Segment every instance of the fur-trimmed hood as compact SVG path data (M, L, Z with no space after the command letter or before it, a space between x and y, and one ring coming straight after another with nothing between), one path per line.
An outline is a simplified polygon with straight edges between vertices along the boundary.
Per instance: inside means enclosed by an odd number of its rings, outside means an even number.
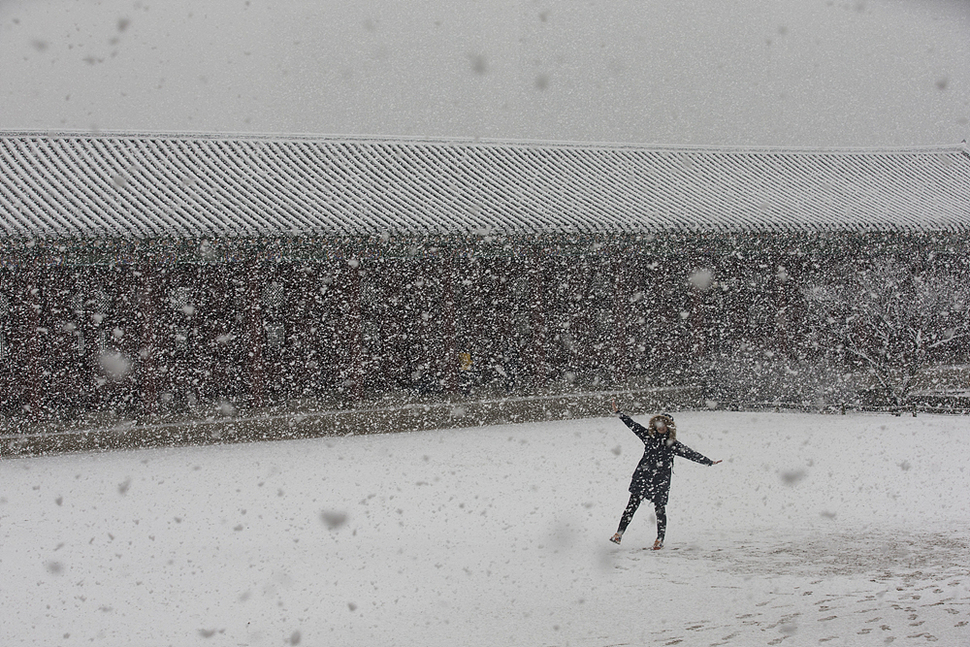
M676 441L676 425L672 417L668 414L659 414L652 417L649 421L647 429L650 436L656 436L658 432L657 429L657 422L662 420L669 432L669 441Z

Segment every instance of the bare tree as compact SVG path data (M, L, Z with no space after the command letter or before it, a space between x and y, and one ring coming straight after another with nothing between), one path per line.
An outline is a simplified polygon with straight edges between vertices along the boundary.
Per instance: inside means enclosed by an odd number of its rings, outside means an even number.
M920 372L968 336L968 307L970 303L970 283L941 263L934 263L931 255L930 262L883 257L860 269L845 268L845 273L803 288L811 336L826 354L834 355L848 366L865 367L888 402L898 407L904 405Z

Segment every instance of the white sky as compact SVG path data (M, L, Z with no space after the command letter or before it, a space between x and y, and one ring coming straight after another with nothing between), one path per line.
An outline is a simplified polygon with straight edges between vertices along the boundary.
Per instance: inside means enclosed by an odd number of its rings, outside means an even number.
M958 143L970 135L970 2L963 0L681 0L593 0L582 2L515 0L357 0L353 2L287 0L0 0L0 129L39 129L240 132L598 141L680 145L883 146Z

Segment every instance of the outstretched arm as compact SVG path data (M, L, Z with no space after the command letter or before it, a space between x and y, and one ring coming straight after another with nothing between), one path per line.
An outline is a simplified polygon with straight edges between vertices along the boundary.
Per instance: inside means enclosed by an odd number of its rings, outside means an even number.
M646 443L650 437L647 429L620 411L617 407L614 400L612 404L614 414L618 416L642 441Z
M692 461L709 466L715 465L723 461L719 460L715 461L708 458L696 451L688 447L679 441L675 441L672 447L672 451L677 455Z

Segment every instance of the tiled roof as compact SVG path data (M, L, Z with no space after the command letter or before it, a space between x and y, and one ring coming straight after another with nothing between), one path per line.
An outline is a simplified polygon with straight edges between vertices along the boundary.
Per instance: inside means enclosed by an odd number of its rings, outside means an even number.
M673 231L970 231L970 155L966 146L886 150L674 149L642 146L238 136L108 135L0 133L0 237L67 238L243 237L293 235L536 233L631 233Z

